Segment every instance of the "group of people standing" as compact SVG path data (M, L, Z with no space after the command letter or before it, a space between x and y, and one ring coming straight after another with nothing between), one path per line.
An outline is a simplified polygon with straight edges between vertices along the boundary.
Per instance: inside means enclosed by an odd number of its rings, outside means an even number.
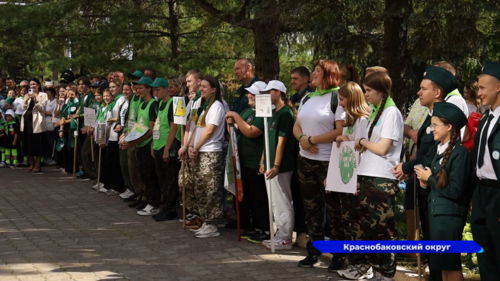
M151 69L129 73L127 84L122 72L115 72L106 79L79 77L75 86L48 87L42 93L39 81L33 78L29 83L31 90L23 101L20 131L27 156L44 156L38 152L43 143L41 132L56 132L57 162L64 172L73 173L74 161L89 178L101 177L93 188L110 195L118 195L142 216L152 216L156 221L179 220L180 186L185 185L186 225L197 238L218 237L221 220L228 209L226 192L223 187L229 127L234 127L237 133L244 196L240 206L242 238L278 250L288 250L293 248L292 233L307 233L307 256L297 263L301 267L314 267L322 253L312 243L327 238L335 240L393 240L397 238L396 222L394 217L396 196L399 192L399 180L415 176L413 187L407 190L405 204L409 221L419 200L420 223L424 240L460 240L471 205L473 238L485 249L478 257L482 280L494 280L500 273L499 217L500 187L498 182L500 151L497 128L500 100L500 63L486 63L478 82L466 82L465 100L459 92L453 66L445 61L428 67L424 73L417 99L406 122L392 98L392 80L384 67L368 67L364 78L360 82L356 68L324 59L316 61L312 73L304 66L291 70L292 88L296 93L289 97L286 86L279 80L263 82L254 74L252 62L245 58L235 62L235 75L242 85L235 94L231 109L224 99L224 87L217 78L202 75L199 70L191 70L181 77L161 78ZM328 270L351 280L392 280L396 271L396 254L334 254ZM329 169L339 169L329 163L333 147L351 140L360 154L357 176L357 191L353 194L326 191L325 184ZM431 280L462 280L460 254L429 254ZM255 96L266 93L271 95L273 114L268 120L269 134L269 156L264 149L264 119L255 115ZM105 140L97 140L96 128L84 126L84 108L94 108L97 123L105 124ZM173 98L177 96L184 97L188 118L186 127L174 123ZM277 229L273 246L270 237L268 200L272 201L272 217ZM30 171L39 172L41 157L30 157ZM128 140L127 135L139 128L147 128L139 139ZM405 157L404 141L405 135L416 144ZM477 126L470 127L472 111L483 114ZM46 109L48 101L56 99L52 112ZM7 124L17 117L6 110ZM471 154L462 143L471 139ZM97 150L104 156L100 166L96 156ZM269 199L267 190L270 186L273 190Z

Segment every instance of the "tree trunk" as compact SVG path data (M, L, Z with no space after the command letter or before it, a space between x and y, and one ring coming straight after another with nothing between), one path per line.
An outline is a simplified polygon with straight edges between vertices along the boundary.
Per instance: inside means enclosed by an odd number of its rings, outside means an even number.
M168 3L169 13L170 35L171 46L172 58L174 64L174 68L181 73L181 66L179 62L180 45L179 38L179 26L177 8L177 0L169 0Z
M392 81L392 96L395 102L400 109L404 109L410 94L408 90L408 83L409 79L408 70L408 48L407 25L410 12L409 0L385 0L384 39L384 63L388 70Z
M254 63L255 67L255 73L263 80L275 80L279 79L280 68L279 59L279 41L281 32L279 25L279 17L269 17L264 19L256 21L253 29L254 37L255 59Z

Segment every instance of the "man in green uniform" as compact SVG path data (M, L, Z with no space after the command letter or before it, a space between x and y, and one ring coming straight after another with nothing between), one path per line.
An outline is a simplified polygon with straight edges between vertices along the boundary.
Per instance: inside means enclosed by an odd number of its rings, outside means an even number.
M456 89L458 86L456 79L452 73L440 67L431 66L426 69L424 77L420 85L420 90L418 93L420 99L421 105L429 108L429 114L420 128L417 137L417 153L415 159L396 165L393 170L394 176L401 179L412 173L415 165L421 164L424 166L429 166L433 156L427 156L429 150L436 142L430 129L431 120L434 103L444 101L446 94ZM429 190L421 188L417 181L416 189L418 194L418 201L421 226L424 239L429 241L430 237L428 215L428 200ZM431 270L430 275L430 280L442 280L442 275L440 270Z
M159 110L153 131L153 137L152 150L155 160L155 166L161 193L160 213L153 216L157 222L158 221L178 219L176 209L179 205L179 192L178 179L180 164L177 158L177 153L180 146L180 126L174 123L173 104L173 96L178 93L170 93L168 89L169 85L168 81L163 78L156 78L154 82L151 86L153 89L154 95L158 97L159 103Z
M297 92L289 98L296 109L298 110L301 101L305 94L313 90L309 87L310 77L310 72L308 68L304 66L300 66L295 68L291 70L291 83L293 90Z
M90 80L87 76L83 76L78 79L78 85L79 91L86 94L80 96L79 103L80 104L78 121L79 123L80 133L78 137L78 142L77 149L81 147L79 155L83 167L83 171L78 172L76 176L82 176L84 170L86 174L86 177L95 178L97 177L97 171L95 170L95 166L92 160L92 152L91 145L93 144L93 140L88 132L89 128L84 126L84 107L91 108L95 100L94 92L90 91Z
M249 107L248 103L248 99L246 95L248 92L244 89L251 86L255 82L260 80L255 74L254 76L253 66L249 59L242 58L237 60L234 67L234 71L236 76L239 81L243 83L243 84L237 91L234 96L232 110L239 114L245 109Z
M487 62L484 67L482 73L479 77L478 84L479 90L478 94L481 99L484 106L491 106L491 109L485 112L480 121L477 132L474 137L474 147L471 153L478 180L476 188L473 193L471 223L473 237L476 242L483 248L483 252L477 254L481 280L486 281L499 280L500 276L500 185L499 181L500 177L500 130L499 126L500 106L500 63L496 62Z

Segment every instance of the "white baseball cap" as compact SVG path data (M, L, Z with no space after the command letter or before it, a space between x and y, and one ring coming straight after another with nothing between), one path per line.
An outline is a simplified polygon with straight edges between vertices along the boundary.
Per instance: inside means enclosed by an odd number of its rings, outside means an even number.
M285 86L281 81L275 80L271 80L267 85L267 87L263 90L260 91L263 92L267 92L274 89L274 90L278 90L281 92L286 93L287 90Z
M10 109L6 111L5 115L12 115L10 116L15 117L15 114L13 110L11 109Z
M244 89L248 91L248 92L254 95L256 95L260 94L260 91L262 91L266 88L267 84L264 82L260 81L256 81L251 85L252 86Z

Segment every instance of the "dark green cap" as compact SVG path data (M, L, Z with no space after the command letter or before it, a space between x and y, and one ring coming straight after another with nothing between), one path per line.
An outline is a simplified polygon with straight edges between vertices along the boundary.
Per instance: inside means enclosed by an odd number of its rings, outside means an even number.
M444 94L447 94L453 91L458 88L458 83L455 77L452 73L445 69L440 67L433 66L429 66L424 73L424 75L423 79L427 79L432 81L436 83L444 89L446 93Z
M14 99L10 97L8 97L5 99L5 103L12 104L13 104Z
M145 85L149 86L154 82L151 79L145 76L141 77L138 81L133 82L134 85Z
M455 105L451 103L445 102L437 102L433 104L433 109L432 116L444 118L448 120L455 125L460 129L467 124L468 120L463 111Z
M98 84L98 88L102 88L104 89L109 88L109 83L105 81L101 81L99 85Z
M100 83L102 82L98 80L96 81L94 81L90 86L90 88L98 88Z
M144 75L144 73L142 71L138 70L136 70L136 71L132 73L128 73L127 76L129 78L137 78L139 79L143 77Z
M76 79L75 75L72 70L66 69L62 71L61 77L60 81L65 81L71 83Z
M500 80L500 63L498 62L486 62L483 68L482 74L480 75L484 75L484 74L492 76Z
M150 86L154 88L161 87L165 87L163 88L169 87L169 84L167 80L163 78L156 78L155 80Z

